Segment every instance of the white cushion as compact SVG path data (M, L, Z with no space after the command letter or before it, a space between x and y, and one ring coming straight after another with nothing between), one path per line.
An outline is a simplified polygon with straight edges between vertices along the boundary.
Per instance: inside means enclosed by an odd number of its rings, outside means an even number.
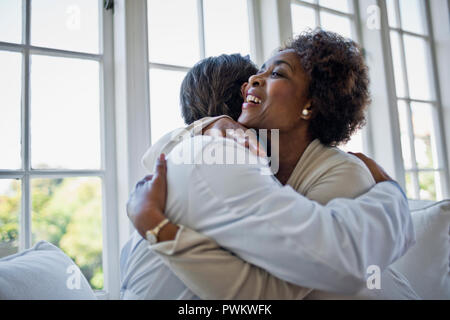
M34 247L19 253L0 259L0 300L34 300L38 299L47 300L95 300L96 298L88 282L79 269L70 258L55 246L45 241L40 241Z
M428 203L410 202L412 218L416 234L416 244L401 258L397 262L393 264L393 268L402 273L407 279L415 291L424 299L450 299L450 200L430 204ZM418 209L421 205L422 209Z

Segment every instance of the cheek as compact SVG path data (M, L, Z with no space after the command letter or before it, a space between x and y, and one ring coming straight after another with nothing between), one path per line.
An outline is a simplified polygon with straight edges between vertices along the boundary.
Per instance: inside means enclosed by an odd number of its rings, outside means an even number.
M276 82L272 84L271 84L268 89L268 94L270 98L271 102L274 106L280 106L284 105L290 101L293 99L291 98L295 96L295 89L290 86L286 85L281 82Z
M270 113L277 115L278 122L282 120L289 122L296 121L300 115L300 111L303 101L301 92L299 92L298 88L294 88L293 86L277 85L273 85L270 89Z

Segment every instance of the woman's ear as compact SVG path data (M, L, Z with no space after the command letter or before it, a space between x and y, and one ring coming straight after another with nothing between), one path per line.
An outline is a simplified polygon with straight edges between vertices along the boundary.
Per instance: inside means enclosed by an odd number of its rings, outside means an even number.
M310 120L312 117L314 112L313 108L311 104L311 101L308 101L304 107L302 109L301 114L301 118L305 120Z
M244 100L246 99L245 92L246 87L248 84L248 82L244 82L241 87L241 96Z

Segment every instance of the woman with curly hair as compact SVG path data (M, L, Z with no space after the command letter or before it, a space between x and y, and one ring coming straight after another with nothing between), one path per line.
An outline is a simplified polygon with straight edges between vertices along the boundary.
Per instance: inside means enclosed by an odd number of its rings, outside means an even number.
M281 184L290 186L299 193L323 205L336 198L356 198L375 186L375 181L365 164L357 158L338 149L337 145L347 142L355 131L363 126L365 121L365 111L370 101L368 89L368 71L360 49L357 44L334 33L320 30L303 33L291 41L264 64L260 70L242 87L244 101L238 123L230 118L221 118L208 127L224 131L231 128L279 129L279 169L275 176ZM297 286L277 278L266 271L243 260L222 248L213 240L188 228L184 227L151 248L186 286L183 295L208 299L293 299L316 298L342 298L344 297ZM388 268L383 274L387 283L395 283L394 287L402 292L397 295L389 295L380 290L371 291L363 290L358 297L367 298L416 298L415 293L405 285L401 277ZM321 248L320 237L328 234L318 235L317 250L326 252L326 248ZM148 217L157 221L163 217ZM351 243L342 243L342 246L351 246ZM195 294L190 294L188 288Z
M307 197L324 204L336 197L354 198L370 189L375 183L365 165L360 160L334 147L348 141L353 133L365 124L365 111L370 101L368 89L368 70L360 50L357 44L334 33L318 30L314 32L303 33L291 41L263 65L256 75L250 77L249 82L243 90L246 98L239 123L249 128L264 129L279 129L279 170L276 176L281 183L288 184Z

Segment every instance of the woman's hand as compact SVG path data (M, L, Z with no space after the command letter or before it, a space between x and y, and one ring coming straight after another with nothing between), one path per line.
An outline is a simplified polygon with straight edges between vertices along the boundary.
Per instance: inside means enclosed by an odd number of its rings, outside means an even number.
M164 213L166 204L167 192L167 183L166 174L167 170L165 157L162 153L157 162L155 175L148 175L138 182L127 203L127 214L130 219L141 236L145 237L145 232L156 227L159 223L165 219ZM161 230L158 241L165 241L172 240L176 237L177 226L170 223Z
M205 135L222 137L232 139L238 143L249 149L251 152L257 156L265 157L267 156L266 152L259 142L256 134L255 130L249 129L237 122L229 118L221 118L214 122L202 130L204 135Z
M349 153L363 161L365 164L369 169L376 183L378 183L386 181L393 181L393 179L386 173L382 167L377 164L374 160L368 157L361 153L355 153L349 152Z

